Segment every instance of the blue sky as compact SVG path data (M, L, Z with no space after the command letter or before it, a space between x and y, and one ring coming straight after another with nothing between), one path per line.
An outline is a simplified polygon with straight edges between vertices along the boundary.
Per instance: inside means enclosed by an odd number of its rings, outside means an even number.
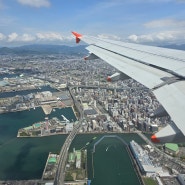
M0 0L0 46L12 46L30 44L62 44L71 43L73 38L70 31L76 31L83 34L96 36L104 38L109 38L133 42L140 43L156 44L185 43L185 0L83 0L79 1L75 0Z

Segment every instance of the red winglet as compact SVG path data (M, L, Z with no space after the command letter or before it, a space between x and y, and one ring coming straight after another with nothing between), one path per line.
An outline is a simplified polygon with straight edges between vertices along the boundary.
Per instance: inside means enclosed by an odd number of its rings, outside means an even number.
M108 76L107 79L108 82L111 82L112 81L110 76Z
M152 135L151 138L152 142L157 143L161 142L160 141L156 136L157 135Z
M76 38L76 43L79 43L80 41L80 37L81 39L82 35L76 32L72 32L73 34Z

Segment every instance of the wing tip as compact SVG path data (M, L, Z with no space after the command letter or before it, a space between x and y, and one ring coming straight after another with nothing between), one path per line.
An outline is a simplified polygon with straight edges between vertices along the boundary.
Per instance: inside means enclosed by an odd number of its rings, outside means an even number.
M82 38L82 34L72 31L72 33L76 38L76 43L79 43L80 41L81 36Z
M74 31L72 31L72 34L77 37L80 38L78 37L82 37L82 34L78 33Z
M159 143L160 141L156 136L155 134L151 136L151 141L155 143Z

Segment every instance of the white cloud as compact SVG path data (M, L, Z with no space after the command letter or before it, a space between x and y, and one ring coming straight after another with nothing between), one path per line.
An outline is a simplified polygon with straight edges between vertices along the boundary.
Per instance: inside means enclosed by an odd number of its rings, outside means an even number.
M120 37L116 36L117 35L107 34L101 34L97 36L101 39L107 39L120 40Z
M156 34L156 39L160 40L161 41L169 41L176 40L178 35L176 33L168 32L163 32Z
M31 34L26 33L22 34L19 34L15 32L12 33L8 35L4 35L3 33L0 33L0 41L3 41L3 44L8 45L12 44L17 45L24 45L25 43L29 44L36 43L38 44L39 43L47 44L50 43L54 44L67 43L71 40L74 39L71 35L71 34L64 37L62 34L54 32L41 33Z
M43 7L49 7L50 5L50 4L49 0L16 0L21 4L26 5L38 8Z
M175 44L181 43L185 43L185 20L171 19L158 19L160 20L155 20L145 23L144 25L148 30L147 29L148 34L144 34L138 35L137 34L129 35L128 38L129 41L139 43L151 43L155 44L164 43L177 43Z
M20 38L19 40L25 42L30 42L35 40L35 37L31 35L27 34L23 34Z
M128 35L128 40L132 41L133 42L137 42L138 38L138 36L134 34L129 36Z
M36 35L39 40L43 40L54 41L59 40L60 41L64 40L64 39L60 33L50 32L48 33L37 33Z
M181 30L177 31L166 31L154 33L142 35L132 35L128 36L128 40L132 42L141 43L174 43L176 44L181 43L185 43L185 30Z
M133 34L133 35L128 36L128 40L134 42L153 42L155 37L154 35L149 35L151 34L145 35L137 35Z
M185 27L185 20L181 20L169 19L163 19L159 20L155 20L144 24L145 27L150 28L155 28L170 27L174 27L178 28L181 27Z
M0 33L0 40L2 40L6 39L6 36L4 34Z
M8 42L12 42L17 40L18 36L18 34L14 32L15 33L10 33L12 34L8 35Z
M7 38L7 41L10 42L30 42L35 40L35 36L34 36L27 34L18 35L18 34L14 32L14 33L9 34Z

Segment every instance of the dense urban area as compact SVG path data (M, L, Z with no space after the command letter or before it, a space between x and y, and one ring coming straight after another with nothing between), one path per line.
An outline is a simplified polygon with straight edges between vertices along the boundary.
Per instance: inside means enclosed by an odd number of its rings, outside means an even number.
M85 61L82 54L32 54L34 53L22 55L14 54L8 54L0 55L0 95L0 114L34 109L41 107L45 114L45 120L39 122L18 130L17 137L42 137L60 134L69 134L60 154L49 153L45 168L41 179L33 181L2 181L1 184L54 184L59 179L63 178L66 184L90 184L87 174L87 154L86 147L81 149L77 148L64 155L63 150L68 151L70 145L76 134L109 134L116 137L115 134L136 133L147 143L144 145L140 145L135 141L131 141L127 146L131 156L134 165L141 180L141 184L151 185L154 184L175 185L184 184L185 174L185 149L183 143L178 144L172 143L160 144L154 145L150 140L151 134L156 132L171 122L170 117L166 115L162 117L158 117L156 113L162 107L151 91L132 79L128 78L122 79L112 82L107 82L107 77L118 71L100 59ZM77 120L70 120L61 114L61 121L57 118L48 118L49 114L57 109L61 109L71 107ZM64 169L66 177L61 177L58 173ZM95 136L91 142L98 142ZM25 93L32 90L32 93ZM66 160L63 165L64 158Z

